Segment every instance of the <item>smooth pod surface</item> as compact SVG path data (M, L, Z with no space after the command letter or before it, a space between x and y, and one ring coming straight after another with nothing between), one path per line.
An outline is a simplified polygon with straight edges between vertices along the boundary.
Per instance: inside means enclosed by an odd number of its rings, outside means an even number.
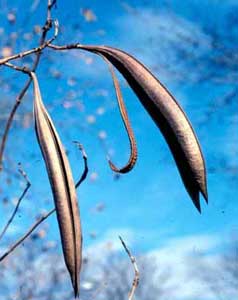
M70 275L76 298L79 293L79 277L81 265L82 249L82 237L79 213L77 201L77 197L74 183L68 159L63 146L52 121L42 101L38 82L35 74L31 73L34 86L34 109L35 129L37 137L45 163L53 194L60 232L61 240L65 262Z
M122 50L106 46L91 46L78 44L77 48L95 53L108 59L118 70L122 74L138 97L142 104L161 131L168 144L176 163L184 184L196 208L200 211L200 206L199 193L201 192L207 202L208 200L205 163L198 140L190 123L184 112L175 99L153 74L141 63L136 59Z

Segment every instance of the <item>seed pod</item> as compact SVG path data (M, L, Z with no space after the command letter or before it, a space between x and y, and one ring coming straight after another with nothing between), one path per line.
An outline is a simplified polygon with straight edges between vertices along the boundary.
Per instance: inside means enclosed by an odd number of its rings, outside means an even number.
M200 211L199 191L201 192L207 202L208 201L205 164L197 138L189 121L182 109L173 97L154 75L141 63L133 57L127 53L118 49L106 46L90 46L78 44L77 48L95 53L108 59L118 70L125 78L130 86L136 94L143 105L163 134L169 146L174 158L185 186L196 208Z
M34 109L35 129L37 137L45 163L53 194L59 226L64 257L68 271L69 271L76 298L79 293L79 277L81 265L82 239L80 220L77 202L77 197L73 179L69 163L65 151L51 119L42 101L37 78L35 74L31 73L34 86Z
M118 105L120 112L124 125L125 128L127 132L130 144L130 148L131 152L130 157L126 165L121 168L117 168L112 162L111 160L108 161L109 163L110 168L115 172L120 173L127 173L131 170L132 170L136 163L137 159L137 148L135 139L134 134L132 129L124 102L121 92L120 86L117 78L113 69L111 62L107 60L104 56L102 56L103 58L106 62L109 68L112 77L117 99Z

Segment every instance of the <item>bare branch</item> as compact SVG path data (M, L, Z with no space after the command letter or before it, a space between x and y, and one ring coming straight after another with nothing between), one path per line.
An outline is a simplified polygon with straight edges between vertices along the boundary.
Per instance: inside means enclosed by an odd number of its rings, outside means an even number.
M75 43L66 45L58 46L60 45L49 44L48 47L49 48L56 50L65 50L78 49L80 45L79 43Z
M8 135L10 128L14 118L16 112L23 98L31 83L32 79L31 76L26 83L24 87L18 96L8 118L4 131L2 139L0 146L0 173L3 168L2 164L3 156ZM48 0L47 14L47 18L44 26L42 30L42 34L39 43L39 47L41 47L45 42L48 31L51 29L52 25L51 15L51 11L52 7L56 4L56 0ZM36 57L31 72L35 72L39 63L41 54L41 51L40 51L36 53ZM56 37L58 33L58 24L57 21L55 25L56 31L55 30L56 35L53 37Z
M15 54L11 56L5 57L1 59L0 60L0 65L3 65L12 60L19 59L20 57L20 59L24 57L41 51L45 48L55 40L58 34L59 25L58 20L54 20L54 24L55 30L54 35L52 38L45 42L41 45L32 49L22 52Z
M48 12L47 19L50 20L51 16L51 11L54 6L56 7L57 3L57 0L51 0L53 1L49 0L48 1L48 3L47 12L48 10L47 14Z
M16 249L33 231L37 228L39 224L40 224L52 214L55 212L55 208L53 209L52 209L47 213L42 216L36 223L32 225L30 229L16 242L11 246L10 247L0 258L0 262Z
M52 214L55 212L55 208L53 208L37 220L23 236L11 246L9 248L1 257L0 255L0 262L2 261L20 245L36 228L45 220ZM77 188L79 187L86 178L88 173L87 158L87 156L82 145L78 142L75 142L79 144L81 148L80 148L84 161L84 170L79 181L78 182L75 186ZM26 174L23 170L19 168L19 170L27 182L29 182Z
M28 178L26 173L22 168L21 164L19 162L19 172L26 182L26 186L21 195L17 201L17 203L12 213L12 214L4 227L1 233L0 234L0 241L6 232L8 228L12 222L15 216L22 201L31 185L31 184Z
M25 180L27 184L27 185L31 185L31 184L28 178L27 174L23 169L21 164L20 161L18 164L18 168L19 172Z
M25 67L20 67L8 62L7 62L3 65L6 66L16 71L18 71L28 74L30 77L31 70Z
M139 283L139 270L136 261L135 257L130 253L130 251L121 237L119 235L119 238L124 248L130 259L134 269L134 278L131 289L128 296L128 300L132 300L137 287Z

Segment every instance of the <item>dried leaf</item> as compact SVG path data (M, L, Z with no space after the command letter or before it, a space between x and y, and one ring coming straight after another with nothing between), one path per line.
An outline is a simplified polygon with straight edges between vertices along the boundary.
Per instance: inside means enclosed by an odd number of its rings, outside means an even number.
M206 201L208 201L205 164L198 140L188 119L180 106L169 92L160 82L143 64L127 53L118 49L106 46L90 46L78 44L78 48L84 50L92 52L98 55L103 56L111 62L125 78L130 86L134 91L143 105L163 134L169 146L174 158L185 186L196 208L200 211L199 191L202 193Z
M77 202L77 197L73 179L69 163L65 151L51 119L42 101L37 79L35 74L31 73L34 85L34 108L35 128L38 140L46 166L53 194L56 210L65 262L71 277L72 284L74 288L75 298L79 293L79 277L81 265L82 249L82 238L80 220Z

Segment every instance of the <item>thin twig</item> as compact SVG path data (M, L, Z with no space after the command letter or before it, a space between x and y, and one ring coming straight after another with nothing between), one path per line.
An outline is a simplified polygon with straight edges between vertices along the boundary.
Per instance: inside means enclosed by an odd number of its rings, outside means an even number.
M88 172L87 156L82 144L77 141L75 141L73 142L77 145L81 152L84 162L84 171L81 176L77 183L76 183L75 187L78 188L79 185L86 179Z
M60 45L62 46L51 44L50 44L46 47L56 50L65 50L78 49L80 48L80 44L78 43L72 43L74 44Z
M27 74L30 75L31 71L31 70L25 67L20 67L8 62L7 62L3 65L6 66L16 71L19 71Z
M12 222L15 216L22 201L31 185L31 184L28 178L26 173L22 168L20 162L19 164L19 172L26 182L26 186L21 195L17 201L17 203L12 213L12 214L4 227L1 233L0 234L0 241L6 232L8 228Z
M55 212L55 208L53 208L36 221L24 235L17 241L11 246L9 248L1 257L0 255L0 262L2 261L19 246L35 229L45 220L52 214ZM81 147L81 152L83 156L84 162L84 170L78 183L76 188L78 188L86 178L88 173L86 170L88 169L87 160L87 156L82 145L80 143ZM22 173L23 177L24 175L26 173Z
M42 50L48 45L49 41L46 42L40 46L34 48L20 53L15 54L11 56L5 57L1 59L0 60L0 65L3 65L8 62L12 60L19 59L20 57L20 59L26 56L30 55L34 53L40 52Z
M0 147L0 173L3 168L2 164L3 156L8 135L10 128L14 118L16 112L23 98L31 83L32 79L31 76L27 81L24 87L16 99L15 103L11 111L6 124L3 135ZM39 46L41 47L45 42L46 37L49 30L51 29L52 25L51 14L52 4L52 2L54 6L57 2L54 0L48 0L47 14L47 18L44 26L42 30L42 34L40 39ZM40 51L36 53L36 57L32 68L32 72L35 72L39 63L41 54L41 51ZM58 32L58 28L55 33L56 33L56 36Z
M55 212L55 208L53 209L51 209L48 213L44 214L41 218L37 220L35 224L33 224L29 230L16 242L0 257L0 262L16 249L33 231L37 228L40 223L41 223L46 219L53 213Z
M138 266L137 266L135 257L133 256L132 255L130 251L121 237L119 235L119 238L124 248L130 259L134 269L134 277L131 289L128 296L128 300L132 300L137 287L139 283L139 271Z
M5 57L1 59L0 60L0 65L4 65L8 62L12 60L24 58L23 57L42 51L45 48L55 40L58 34L59 24L58 25L58 20L54 20L54 24L55 30L54 35L52 38L45 42L41 45L32 49L22 52L15 54L11 56Z
M48 21L51 17L51 9L55 6L56 8L57 4L57 0L51 0L53 1L48 0L48 2L47 13L48 13L47 17Z

